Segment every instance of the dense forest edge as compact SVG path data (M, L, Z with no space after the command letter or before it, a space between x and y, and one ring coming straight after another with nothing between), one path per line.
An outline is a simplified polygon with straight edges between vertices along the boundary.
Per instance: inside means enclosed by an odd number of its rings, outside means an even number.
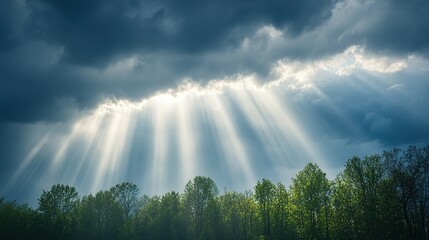
M197 176L186 184L183 193L169 192L162 196L140 196L138 186L130 182L120 183L107 190L81 197L73 186L57 184L42 193L38 200L37 210L0 197L0 239L199 239L203 240L218 239L241 239L245 240L264 239L429 239L429 145L422 147L411 146L402 150L397 148L378 154L361 157L353 157L347 161L342 172L333 180L329 180L317 164L309 163L293 177L291 185L287 187L280 183L276 184L267 179L259 180L252 190L243 193L225 190L221 195L213 180L207 177Z

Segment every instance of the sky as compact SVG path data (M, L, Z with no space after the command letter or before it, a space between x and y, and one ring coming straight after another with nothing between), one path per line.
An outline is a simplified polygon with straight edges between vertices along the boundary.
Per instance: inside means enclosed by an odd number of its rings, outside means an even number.
M82 194L94 193L124 181L131 181L138 185L142 194L156 195L171 191L182 191L187 181L198 175L212 177L220 188L241 191L251 189L259 179L266 178L289 185L292 177L309 162L317 163L331 180L342 170L346 161L353 156L363 157L367 154L379 154L390 148L429 144L429 2L425 0L304 0L300 1L278 0L197 0L172 1L168 0L85 0L67 1L45 0L3 0L0 6L0 196L35 205L42 191L57 183L73 185Z

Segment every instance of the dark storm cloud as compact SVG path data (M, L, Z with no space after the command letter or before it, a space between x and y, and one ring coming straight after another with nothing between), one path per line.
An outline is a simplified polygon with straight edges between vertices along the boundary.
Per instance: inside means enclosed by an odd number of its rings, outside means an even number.
M95 0L87 1L71 1L39 0L32 6L34 11L33 18L41 38L50 40L55 43L65 47L65 59L71 62L84 65L103 65L116 57L137 52L151 52L161 50L172 50L181 52L192 53L235 45L255 27L265 24L271 24L278 28L288 27L292 32L297 33L310 29L320 24L329 17L333 4L331 0L315 1L261 1L257 0L249 1L240 0L230 1L141 1L137 0L125 1L110 0L106 1Z
M401 1L399 0L381 0L377 1L373 0L364 1L356 0L346 0L337 2L332 11L332 15L327 21L315 28L295 36L288 36L286 32L284 41L281 48L276 51L281 56L290 58L311 59L340 52L352 45L359 45L364 46L374 52L390 55L398 55L419 54L428 57L429 49L429 34L427 30L429 27L429 2L422 0Z
M16 26L17 19L16 15L18 11L17 7L13 2L9 1L2 1L0 4L0 51L3 51L11 48L15 45L16 45L18 40L16 35L15 34L14 30Z
M365 40L368 46L375 50L388 50L394 52L401 52L405 53L414 52L428 54L429 46L429 31L426 31L429 27L429 2L425 0L402 1L400 0L391 0L389 1L376 1L374 7L380 8L379 15L375 24L369 28L368 34Z
M231 75L257 73L264 79L275 62L281 58L311 59L342 51L351 45L360 44L371 50L403 55L414 53L426 56L429 43L427 30L429 21L427 14L428 1L398 1L394 0L374 1L347 0L343 1L241 1L142 1L138 0L122 1L62 1L38 0L34 1L1 1L0 6L0 106L2 110L0 120L9 122L60 121L71 117L81 110L94 107L105 98L125 98L137 100L163 89L177 86L183 78L191 78L202 82ZM279 31L280 35L272 39L267 32L261 31L264 26L272 26L272 30ZM136 59L134 66L111 70L124 63L129 59Z
M112 97L136 99L167 87L174 87L184 77L200 77L204 79L236 73L240 68L229 67L222 70L226 65L221 63L223 56L204 62L208 52L222 52L226 49L234 49L243 38L259 27L268 24L288 29L296 34L319 25L329 18L332 5L331 1L269 1L170 1L57 1L2 1L0 11L0 72L1 86L0 106L2 110L0 121L30 122L39 120L56 121L69 118L76 110L94 107L97 102L106 97ZM126 69L116 75L109 74L108 68L125 59L134 56L144 59L144 63L132 69ZM249 71L248 64L244 64L244 70ZM219 70L220 74L212 74Z

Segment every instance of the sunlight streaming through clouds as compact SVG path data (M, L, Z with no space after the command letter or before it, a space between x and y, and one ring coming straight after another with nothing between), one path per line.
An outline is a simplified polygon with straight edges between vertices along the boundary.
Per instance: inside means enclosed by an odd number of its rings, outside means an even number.
M399 91L405 83L396 83L384 77L403 71L409 71L409 67L420 60L413 55L405 59L369 54L361 46L353 46L340 54L313 61L298 61L280 60L274 66L268 79L262 79L255 74L229 76L223 79L216 79L204 84L196 83L190 78L175 89L170 89L139 101L132 101L125 99L110 99L94 110L88 112L69 127L54 127L31 149L7 185L11 186L21 178L25 178L30 171L48 172L47 177L75 184L84 179L88 184L88 191L93 192L123 180L137 177L144 179L145 193L158 194L171 190L181 189L187 181L196 175L225 174L234 187L250 189L260 177L266 176L260 167L263 163L271 176L275 175L280 179L288 179L284 172L291 172L309 161L315 162L325 169L329 169L329 158L333 155L324 149L337 145L360 148L366 143L353 144L339 135L329 136L326 125L312 109L325 108L338 125L342 125L358 139L367 137L357 125L355 119L340 109L341 96L330 93L332 85L360 84L388 99L392 98L391 91ZM386 116L369 112L362 116L363 123L368 125L369 131L380 133L393 126L394 122ZM264 33L274 38L280 34L268 27ZM132 59L117 67L134 67ZM32 161L39 161L43 156L48 165L37 165ZM380 147L377 141L370 142L370 146ZM257 147L259 155L252 154ZM40 177L41 185L46 179ZM316 138L317 133L323 137ZM360 75L371 76L365 78Z
M43 136L29 152L19 166L12 176L9 180L5 187L6 191L9 191L20 178L25 178L26 174L28 176L31 171L29 168L32 163L32 161L38 156L36 155L42 154L39 152L44 149L50 138L51 132L52 134L52 128L51 130L44 134Z
M164 180L165 176L169 176L170 172L176 170L167 167L168 165L168 159L170 152L171 134L173 130L171 125L173 117L173 105L175 105L175 98L169 95L160 95L151 105L151 110L153 115L152 122L153 127L154 131L153 139L152 168L150 172L152 176L151 190L158 194L161 193L165 189L161 189L165 186Z
M177 140L179 146L182 176L181 177L181 182L186 182L194 176L196 172L196 166L197 162L196 155L198 138L197 140L197 134L195 130L195 117L193 114L193 101L185 102L185 99L180 99L176 108L177 112L177 122L178 136Z
M224 102L216 96L209 96L205 101L206 105L211 107L211 110L209 111L210 117L214 123L216 130L217 138L221 147L222 155L222 160L227 166L228 172L234 183L241 181L250 188L255 181L254 170L250 164L244 139L240 137L237 131L237 127L231 118L233 115L227 108Z

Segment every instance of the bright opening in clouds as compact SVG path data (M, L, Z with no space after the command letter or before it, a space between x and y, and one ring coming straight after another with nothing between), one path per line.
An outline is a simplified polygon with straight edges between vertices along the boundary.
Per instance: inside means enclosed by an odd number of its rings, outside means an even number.
M197 175L210 176L221 187L243 190L251 189L257 180L264 178L289 183L292 176L309 162L316 162L333 179L348 159L355 155L378 153L386 149L414 144L427 144L429 139L429 105L428 17L422 9L429 9L427 1L357 1L353 0L335 1L231 1L227 3L214 1L82 1L73 2L40 0L34 1L8 0L0 4L0 121L1 195L11 199L34 202L41 191L56 183L65 183L76 186L83 193L95 192L123 181L131 181L141 186L142 192L153 195L182 189L187 181Z

